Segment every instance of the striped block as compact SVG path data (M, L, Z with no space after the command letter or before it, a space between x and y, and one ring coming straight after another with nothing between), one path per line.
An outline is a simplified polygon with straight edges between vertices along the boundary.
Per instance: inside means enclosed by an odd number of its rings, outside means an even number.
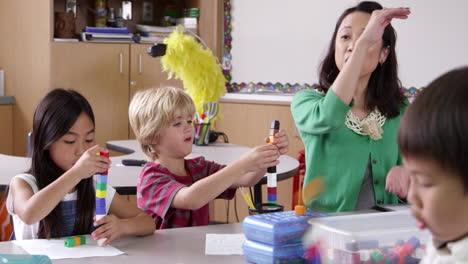
M96 190L105 191L107 190L107 182L96 182Z
M78 236L77 236L65 238L64 242L64 246L69 247L73 247L83 245L87 244L86 243L86 237L82 235Z
M105 198L106 196L106 191L96 190L96 197L99 198Z
M97 175L96 182L107 183L108 179L108 175L95 174Z

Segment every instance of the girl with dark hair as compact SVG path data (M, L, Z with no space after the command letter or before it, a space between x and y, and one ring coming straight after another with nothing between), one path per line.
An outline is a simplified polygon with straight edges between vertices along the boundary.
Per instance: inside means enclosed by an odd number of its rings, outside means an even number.
M33 145L31 163L31 167L27 173L14 176L11 182L7 200L8 211L13 216L15 239L30 239L60 237L92 233L93 239L107 238L105 245L115 239L125 235L145 235L153 233L155 229L154 223L149 216L117 194L112 186L107 186L106 205L106 211L110 214L93 223L93 218L95 214L95 192L93 178L93 174L110 169L110 159L96 154L100 152L109 152L104 148L94 144L95 134L95 123L93 111L87 100L76 91L60 89L56 89L49 92L39 103L34 114L32 138Z
M397 73L397 61L395 52L396 34L390 23L395 18L406 19L411 12L406 8L395 8L383 9L379 3L366 1L346 10L338 19L327 54L321 66L318 89L301 91L296 94L291 105L292 114L306 149L306 172L304 187L315 177L324 176L326 191L316 199L311 200L304 197L306 204L314 210L333 212L372 208L376 204L398 203L398 197L385 191L386 175L392 167L402 164L396 141L398 123L406 105Z

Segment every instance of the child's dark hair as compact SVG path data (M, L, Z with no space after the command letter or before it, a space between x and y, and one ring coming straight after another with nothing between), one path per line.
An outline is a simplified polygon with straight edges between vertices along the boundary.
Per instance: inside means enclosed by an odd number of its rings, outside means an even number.
M31 167L28 172L36 178L39 189L43 189L62 175L65 172L53 162L50 156L49 147L53 143L66 134L76 121L80 114L84 113L95 123L94 115L90 105L86 99L76 91L60 89L54 89L47 94L39 103L35 111L34 115L32 137L32 150ZM92 176L81 181L77 186L77 215L73 232L74 235L83 234L87 234L91 231L95 202L95 193ZM38 236L40 238L60 237L64 226L62 214L60 206L56 206L44 219L40 221Z
M385 29L382 38L382 47L388 48L389 52L386 60L382 65L378 64L376 69L372 73L368 85L365 98L367 109L372 110L376 107L385 116L390 118L398 116L400 112L400 108L404 103L404 97L401 91L401 84L398 75L398 64L395 50L396 42L396 32L390 23ZM338 30L344 18L348 15L354 12L362 12L370 14L374 11L384 9L381 5L375 2L369 1L363 1L356 6L345 10L338 20L331 40L329 46L326 56L322 62L319 71L319 81L320 89L327 92L340 72L335 61L335 52L336 48L335 43Z
M402 155L432 160L444 168L450 170L461 177L464 184L465 191L468 191L468 105L467 101L468 95L468 67L453 70L441 76L428 85L408 108L403 117L400 123L398 134L398 142Z

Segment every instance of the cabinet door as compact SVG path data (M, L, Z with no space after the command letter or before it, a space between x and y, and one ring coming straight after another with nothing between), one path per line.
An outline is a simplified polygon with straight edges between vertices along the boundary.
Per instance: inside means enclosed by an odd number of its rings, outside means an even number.
M130 98L139 90L144 89L165 86L183 87L182 81L174 79L168 80L168 74L162 71L161 57L151 57L147 52L147 48L152 45L138 44L131 44L131 59L130 68L131 72L130 79L131 84L130 87Z
M13 105L0 105L0 124L2 125L0 131L0 154L13 155Z
M53 43L52 48L52 88L63 88L76 90L86 97L93 109L96 121L96 142L104 146L107 141L112 140L117 140L128 139L128 114L129 92L129 44L75 43Z
M170 86L182 88L183 85L181 80L172 79L168 80L168 74L162 71L161 57L151 57L147 52L147 48L152 45L140 44L131 44L131 52L130 67L131 71L130 80L130 100L137 91L139 90L151 88L157 88L163 86ZM130 127L129 128L129 137L134 139L135 137Z

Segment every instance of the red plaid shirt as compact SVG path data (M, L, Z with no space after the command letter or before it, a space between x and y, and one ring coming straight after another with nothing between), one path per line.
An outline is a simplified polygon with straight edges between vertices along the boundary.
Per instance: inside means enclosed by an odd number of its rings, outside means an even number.
M185 160L185 166L189 174L188 176L179 176L172 173L166 168L159 164L155 163L147 163L138 177L137 190L137 200L138 206L155 220L157 229L162 229L180 227L209 225L209 203L197 210L179 209L170 207L177 192L183 187L188 186L226 167L211 161L206 161L204 157L197 158ZM231 199L234 197L236 189L228 189L221 194L216 198Z

